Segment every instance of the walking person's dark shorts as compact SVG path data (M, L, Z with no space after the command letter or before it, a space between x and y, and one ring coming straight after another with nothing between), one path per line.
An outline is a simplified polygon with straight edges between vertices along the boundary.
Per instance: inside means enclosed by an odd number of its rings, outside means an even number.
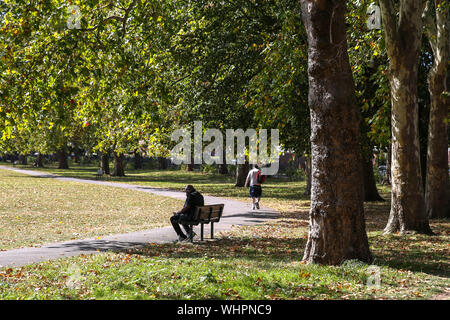
M260 185L254 185L250 186L250 193L249 191L250 197L255 198L260 198L262 194L262 189Z

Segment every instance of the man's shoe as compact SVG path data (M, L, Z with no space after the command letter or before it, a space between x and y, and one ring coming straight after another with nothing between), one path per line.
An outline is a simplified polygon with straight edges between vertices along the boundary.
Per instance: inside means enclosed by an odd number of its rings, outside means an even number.
M255 204L257 209L260 209L259 202L258 202Z
M178 239L174 242L183 242L187 240L188 238L185 236L178 236Z
M256 209L256 205L254 203L252 206L252 210L255 210Z
M194 237L197 235L193 230L192 233L187 237L185 241L189 241L192 242Z

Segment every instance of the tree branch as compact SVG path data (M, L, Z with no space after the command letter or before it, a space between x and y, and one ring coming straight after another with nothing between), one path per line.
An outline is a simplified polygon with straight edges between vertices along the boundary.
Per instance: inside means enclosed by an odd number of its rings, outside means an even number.
M126 10L124 15L123 20L122 28L123 36L125 35L126 25L128 18L129 14L135 5L137 0L133 0L133 1Z
M114 15L106 18L101 21L95 26L90 28L86 28L74 29L74 30L86 32L90 31L94 31L100 27L101 26L112 20L116 20L120 22L122 22L122 29L123 35L125 35L126 25L128 18L129 14L135 5L137 1L138 0L133 0L131 4L125 9L125 13L123 17Z
M82 31L86 32L90 31L94 31L100 27L101 26L107 23L108 21L113 20L123 21L123 18L118 16L110 16L99 22L96 26L89 28L87 28L73 29L77 31Z

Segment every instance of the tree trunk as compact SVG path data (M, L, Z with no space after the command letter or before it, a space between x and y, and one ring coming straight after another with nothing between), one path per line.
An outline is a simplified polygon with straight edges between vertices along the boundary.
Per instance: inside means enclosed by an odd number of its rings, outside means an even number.
M448 136L446 119L448 111L448 104L445 97L441 96L446 89L446 79L445 74L441 74L431 73L429 80L429 87L431 103L428 141L427 164L426 189L426 209L427 215L431 218L440 218L449 217L450 212L449 199L450 198L449 191L448 156L447 150L448 144Z
M69 167L68 162L66 149L64 148L62 148L57 151L58 165L58 169L68 169Z
M112 175L115 176L125 176L123 159L124 161L124 155L122 154L117 154L115 151L114 154L114 170Z
M362 120L360 127L360 134L361 156L361 164L363 171L363 179L362 179L364 194L364 201L385 201L379 194L377 189L376 182L374 174L373 161L373 146L368 136L369 128L366 123Z
M225 175L228 174L228 169L227 164L223 163L225 164L219 164L218 167L218 173L221 174Z
M158 157L158 169L161 170L166 170L168 166L168 163L166 158L162 157Z
M142 162L142 158L140 154L135 150L134 153L134 168L135 170L142 169L143 165Z
M109 161L109 154L107 153L102 153L101 158L101 168L104 174L110 174Z
M44 167L43 162L43 158L41 153L39 152L37 155L34 165L35 166L40 168Z
M227 153L223 152L223 160L222 158L223 163L218 165L218 173L221 174L228 174L228 168L226 162L226 154Z
M192 153L191 155L191 159L190 164L186 164L186 171L193 171L194 169L194 159Z
M430 44L433 50L433 66L430 71L428 78L428 85L431 103L430 112L428 138L427 163L425 194L426 210L428 217L433 218L442 218L450 216L449 191L448 158L447 147L448 149L448 126L446 122L448 115L450 98L443 96L447 89L447 85L446 80L448 59L450 55L449 50L448 29L444 28L446 23L449 28L448 18L449 20L448 8L443 7L439 11L434 8L436 13L434 20L430 14L426 30ZM436 5L440 5L442 1L436 1ZM431 5L430 1L427 5Z
M236 168L236 180L235 187L244 187L245 183L249 170L249 165L248 161L245 161L245 164L238 164Z
M345 1L319 0L315 1L301 0L302 14L308 37L308 47L309 103L311 118L312 181L309 235L303 258L305 262L335 265L340 264L345 260L356 259L367 262L372 260L365 227L362 183L362 171L360 158L359 131L360 115L356 105L355 90L348 58L345 21Z
M426 216L421 169L418 124L418 100L417 93L418 59L421 47L422 24L421 20L422 6L422 0L402 0L399 7L399 20L391 0L380 0L384 25L387 52L390 62L390 70L389 79L391 88L392 120L392 148L391 171L392 197L390 214L385 233L405 232L416 232L428 234L432 233Z
M27 165L27 155L19 154L19 161L21 165Z
M378 192L376 184L375 177L373 171L373 164L371 154L367 154L362 156L363 175L364 191L364 201L370 202L373 201L385 201Z

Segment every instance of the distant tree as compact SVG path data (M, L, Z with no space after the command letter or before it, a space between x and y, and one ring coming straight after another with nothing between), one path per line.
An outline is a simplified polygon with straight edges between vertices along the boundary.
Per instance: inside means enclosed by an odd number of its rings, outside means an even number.
M450 202L447 146L448 148L448 116L450 99L447 84L449 52L450 48L449 32L450 24L450 2L443 0L429 1L426 4L426 8L424 12L425 24L425 34L430 44L433 55L433 64L428 76L428 86L431 104L429 117L427 163L425 194L426 210L427 215L431 218L441 218L450 216Z
M400 0L397 9L391 0L380 0L381 9L387 53L390 61L389 78L391 90L392 115L392 161L391 165L392 189L391 209L388 223L385 229L386 233L414 231L427 234L432 233L425 210L425 205L423 189L420 156L418 123L418 105L417 86L419 58L422 42L422 21L421 17L423 5L423 0Z

